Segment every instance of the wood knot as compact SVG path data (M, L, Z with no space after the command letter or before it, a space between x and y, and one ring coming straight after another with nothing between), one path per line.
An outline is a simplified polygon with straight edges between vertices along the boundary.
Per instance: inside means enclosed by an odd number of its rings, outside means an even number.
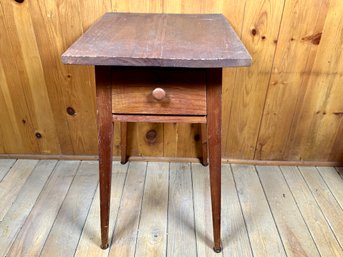
M66 110L67 112L70 116L74 116L76 113L74 109L75 108L69 107L68 106Z
M257 32L256 28L252 28L251 31L251 33L254 37L257 33Z
M25 1L23 0L15 0L15 2L19 3L23 3Z
M35 136L37 139L41 139L42 138L42 134L40 132L36 132L35 135Z
M146 133L146 137L145 135L147 141L149 144L153 144L155 143L157 138L157 134L156 130L152 129L150 130Z
M302 38L303 41L308 41L315 45L319 45L319 44L321 40L322 33L320 33L322 32L318 33L308 36Z

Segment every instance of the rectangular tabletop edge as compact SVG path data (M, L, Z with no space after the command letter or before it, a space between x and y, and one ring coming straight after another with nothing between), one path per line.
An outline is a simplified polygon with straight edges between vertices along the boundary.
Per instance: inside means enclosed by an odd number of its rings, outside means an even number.
M142 66L165 67L179 67L202 68L229 67L239 67L250 66L252 63L252 58L240 59L209 59L205 60L199 59L169 59L147 58L119 57L113 57L99 56L95 57L83 56L70 56L63 54L62 57L62 63L66 64L87 65L112 66Z

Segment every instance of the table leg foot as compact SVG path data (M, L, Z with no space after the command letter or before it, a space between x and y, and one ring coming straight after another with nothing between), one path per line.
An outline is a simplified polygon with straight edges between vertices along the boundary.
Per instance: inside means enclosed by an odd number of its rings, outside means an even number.
M107 244L101 244L100 248L101 246L101 250L102 248L104 250L108 248L109 246L108 242Z
M222 251L222 247L213 247L214 252L219 253Z

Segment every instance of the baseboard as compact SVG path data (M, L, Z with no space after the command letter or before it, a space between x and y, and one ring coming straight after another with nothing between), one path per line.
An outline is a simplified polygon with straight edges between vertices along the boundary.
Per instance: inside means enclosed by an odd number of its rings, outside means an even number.
M343 167L343 161L291 161L269 160L246 160L226 158L222 158L223 163L239 164L246 165L252 165L275 166L320 166L339 167ZM0 154L0 159L40 159L69 160L97 160L99 156L93 155L59 155L37 154ZM172 162L187 162L198 163L200 162L198 158L190 157L165 157L143 156L130 156L128 161L149 161ZM120 156L114 156L112 160L118 161L120 160Z

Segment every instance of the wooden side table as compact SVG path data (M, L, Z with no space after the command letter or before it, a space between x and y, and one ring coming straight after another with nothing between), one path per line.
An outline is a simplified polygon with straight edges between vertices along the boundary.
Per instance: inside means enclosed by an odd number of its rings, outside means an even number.
M112 159L113 121L122 122L122 131L126 132L126 122L182 122L207 124L207 130L214 242L214 251L221 252L220 231L221 189L221 105L222 83L222 67L247 66L251 64L251 57L223 15L217 14L148 14L106 13L62 55L62 62L68 64L95 65L99 157L101 236L103 250L108 247L108 238ZM122 162L125 162L126 154L124 145L122 153ZM122 141L127 140L122 132ZM204 124L201 129L206 132Z

